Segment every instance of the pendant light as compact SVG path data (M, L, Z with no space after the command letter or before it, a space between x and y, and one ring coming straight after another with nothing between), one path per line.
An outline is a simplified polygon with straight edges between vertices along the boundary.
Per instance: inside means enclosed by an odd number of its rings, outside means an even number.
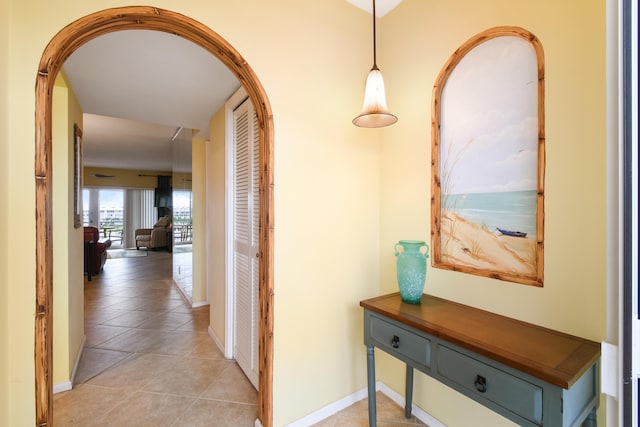
M363 107L362 113L353 119L353 124L360 127L372 128L388 126L394 123L398 120L396 116L390 113L387 108L383 76L376 63L376 17L375 0L373 0L373 65L367 77Z

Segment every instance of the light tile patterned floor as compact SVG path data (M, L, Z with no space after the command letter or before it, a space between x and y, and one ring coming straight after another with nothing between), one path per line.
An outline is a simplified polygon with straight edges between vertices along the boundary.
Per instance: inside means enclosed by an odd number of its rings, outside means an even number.
M160 251L149 251L148 257L108 259L103 271L90 282L85 279L85 323L86 345L79 365L74 390L54 395L54 426L253 426L257 415L257 393L234 361L226 360L208 335L209 307L193 309L187 304L171 280L171 254Z
M414 417L406 419L404 415L404 409L382 393L378 392L376 396L377 418L377 427L410 427L424 426L426 425ZM368 414L368 407L367 398L358 402L330 417L314 425L314 427L369 427Z
M208 334L209 307L193 309L184 300L171 279L171 253L150 251L147 257L108 259L104 270L90 282L85 279L85 323L86 345L79 365L74 389L54 396L54 426L119 426L215 426L252 427L257 417L257 393L234 361L226 360ZM401 427L424 425L415 419L405 420L402 409L384 395L378 394L378 427ZM366 398L316 425L322 427L368 426Z

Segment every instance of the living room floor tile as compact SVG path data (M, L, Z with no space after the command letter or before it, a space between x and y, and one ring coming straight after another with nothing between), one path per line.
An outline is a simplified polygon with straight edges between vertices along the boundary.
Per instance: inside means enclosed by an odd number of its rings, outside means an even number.
M173 426L177 419L188 411L196 399L182 396L142 392L137 392L125 401L117 405L102 418L100 420L100 425L105 426L133 427L144 426L152 426L157 427L168 426Z
M189 353L193 347L210 338L206 333L190 331L165 331L149 329L132 329L117 337L101 344L100 348L141 353L150 353L174 355L185 355Z
M207 388L211 383L219 381L220 376L225 370L227 364L234 363L226 360L196 359L195 358L173 357L170 365L168 369L158 373L148 380L142 390L149 392L177 394L183 396L188 396L199 397Z
M85 309L84 316L85 324L101 324L121 315L125 314L129 311L111 308L101 308L97 307L90 310Z
M120 390L116 389L90 385L91 384L79 384L72 390L60 393L54 395L53 402L54 425L59 426L96 426L101 425L99 420L115 407L127 399L131 394L124 393Z
M203 392L201 397L238 403L257 404L257 391L246 378L243 372L235 362L227 362L228 364L224 367L224 371L219 374L215 381L211 383L207 389Z
M134 310L132 311L126 311L115 317L111 318L106 321L100 323L102 324L112 326L118 326L134 328L137 327L143 323L158 316L158 312L151 312Z
M86 347L83 351L82 356L78 364L75 381L79 383L84 383L104 371L131 356L131 353L125 352L99 349Z
M139 325L138 328L143 329L173 330L175 330L192 321L192 317L190 314L184 313L165 312Z
M239 427L244 426L248 427L253 426L258 415L257 405L249 405L218 401L214 400L197 399L191 407L188 412L184 414L177 420L176 425L206 427L213 425L220 427Z
M90 379L88 383L93 385L132 391L140 390L157 375L161 375L173 366L174 362L173 358L169 356L149 354L136 354L113 366L108 370Z
M88 347L94 347L106 341L122 334L130 329L126 327L112 326L103 325L97 324L86 324L85 327L85 332L86 340L85 345Z

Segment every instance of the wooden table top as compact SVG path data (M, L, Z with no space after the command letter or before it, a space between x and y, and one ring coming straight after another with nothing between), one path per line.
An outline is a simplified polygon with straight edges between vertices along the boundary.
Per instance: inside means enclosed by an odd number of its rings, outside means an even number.
M503 316L429 295L423 294L420 304L402 303L399 292L366 300L359 302L362 307L457 345L563 388L568 389L600 356L600 344L595 342Z

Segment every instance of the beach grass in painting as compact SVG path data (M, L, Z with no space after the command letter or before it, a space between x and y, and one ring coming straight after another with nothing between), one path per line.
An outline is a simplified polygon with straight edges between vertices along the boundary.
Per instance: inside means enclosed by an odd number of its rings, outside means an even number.
M451 241L442 255L444 262L492 271L498 271L524 275L530 275L535 274L536 269L535 259L530 256L537 244L533 238L524 238L500 235L482 229L475 223L468 221L452 212L445 212L442 222L458 221L457 229L459 233L454 236L444 236Z

